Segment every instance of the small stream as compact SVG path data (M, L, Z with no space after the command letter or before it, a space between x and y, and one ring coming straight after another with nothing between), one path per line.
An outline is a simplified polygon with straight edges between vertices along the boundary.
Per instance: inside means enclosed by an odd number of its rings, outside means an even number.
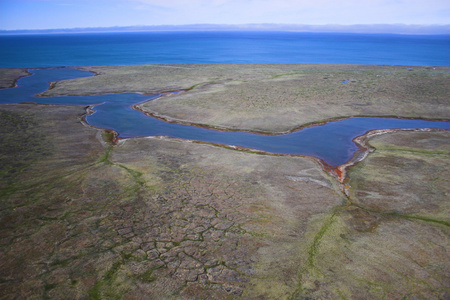
M45 97L32 96L48 89L49 82L90 76L94 75L92 73L69 68L60 68L58 69L41 69L29 70L34 74L18 80L18 87L0 90L0 104L28 102L51 104L88 105L95 105L95 113L87 117L88 123L97 127L116 130L121 138L163 135L178 138L243 147L281 154L296 154L313 156L321 159L333 167L343 164L352 158L353 154L358 148L352 139L374 129L392 129L429 128L450 129L450 122L401 119L389 118L367 118L359 117L330 122L326 124L305 128L295 132L278 135L265 135L243 132L215 130L192 126L169 123L155 118L149 117L139 111L132 109L132 105L159 97L161 95L144 95L137 93L127 93L85 96Z

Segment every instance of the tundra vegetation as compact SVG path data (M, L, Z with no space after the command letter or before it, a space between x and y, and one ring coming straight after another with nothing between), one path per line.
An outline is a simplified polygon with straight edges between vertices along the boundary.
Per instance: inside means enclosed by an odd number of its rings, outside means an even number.
M224 65L159 65L84 67L83 69L95 72L98 76L58 82L53 88L42 94L46 96L59 95L76 95L124 92L139 92L151 94L179 90L187 90L187 92L174 94L139 105L139 109L168 120L191 124L199 124L219 128L277 133L295 130L299 127L320 121L351 116L388 116L412 118L448 119L450 112L449 104L450 86L450 67L362 66L354 65Z
M10 88L15 87L17 79L18 79L25 76L30 75L30 74L26 69L18 68L0 68L0 88Z
M120 141L113 146L111 133L81 123L85 107L29 104L9 104L0 106L0 288L3 299L48 298L139 299L143 298L204 299L258 298L263 299L345 298L360 299L444 299L450 297L449 278L449 193L450 135L448 131L424 132L399 132L373 137L368 141L376 150L349 171L349 194L345 195L336 179L325 172L317 161L309 157L273 156L246 152L170 138L139 138ZM214 95L230 88L227 83L207 86L200 84L221 78L239 82L245 93L262 96L264 88L290 86L282 79L279 70L310 69L313 74L345 74L359 72L361 78L398 70L398 76L408 81L435 83L436 103L424 94L419 111L411 111L411 117L448 118L448 95L443 95L449 75L441 69L363 66L252 66L206 66L202 68L217 70L215 75L191 75L191 68L178 66L89 67L101 74L91 78L57 82L47 93L81 94L126 91L156 92L192 88L185 95L206 103L208 89ZM278 114L273 128L253 126L251 130L284 131L309 123L321 121L324 114L317 109L315 117L285 126L283 114ZM162 106L168 100L175 109L179 103L186 111L198 105L176 95L158 100ZM218 96L209 99L212 110L232 109L225 99ZM393 99L379 107L381 115L390 108L408 106ZM229 127L226 123L204 121L194 116L183 121ZM350 101L337 91L321 101ZM298 98L308 108L320 101L315 98ZM287 101L301 113L302 104L290 97ZM11 82L21 74L1 72ZM241 109L250 112L249 100L242 99ZM271 77L271 84L254 78L262 75ZM341 111L334 111L324 118L342 117ZM346 88L348 83L338 82L335 89ZM269 104L268 111L276 112L277 105ZM407 102L409 98L397 91L397 96ZM369 95L364 101L380 103ZM322 106L323 112L339 105ZM418 96L411 100L411 105L419 104ZM170 109L157 112L162 115L167 115ZM444 107L443 111L431 112L437 107ZM373 85L378 90L386 82ZM299 88L319 88L300 84Z

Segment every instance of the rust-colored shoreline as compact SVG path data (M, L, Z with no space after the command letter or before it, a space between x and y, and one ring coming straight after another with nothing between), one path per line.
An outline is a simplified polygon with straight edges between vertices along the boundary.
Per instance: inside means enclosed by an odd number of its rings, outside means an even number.
M109 132L113 131L115 135L114 145L117 145L129 139L142 138L148 138L169 140L186 142L198 144L209 145L236 151L254 154L263 155L290 157L300 157L310 159L318 163L325 172L337 180L343 193L348 196L350 187L348 184L349 179L348 174L350 168L362 161L371 153L376 149L369 144L370 138L380 135L390 133L407 131L414 132L425 132L450 131L447 129L442 129L427 128L423 129L379 129L371 130L360 136L355 137L353 140L359 149L353 154L352 158L345 163L335 167L330 165L320 158L314 156L298 154L286 154L274 153L261 150L232 145L186 139L170 137L165 135L124 138L118 137L116 132L109 129L106 130Z
M429 128L425 129L379 129L371 130L360 136L353 138L353 141L359 149L355 152L350 160L343 164L335 167L330 165L323 160L319 158L312 156L296 154L280 154L238 146L184 139L173 138L166 136L150 136L154 138L162 138L185 141L200 144L206 144L237 151L263 155L280 156L303 157L311 159L318 163L324 171L336 179L339 183L343 192L347 195L350 187L348 184L348 172L350 168L366 158L369 154L375 150L368 142L371 137L383 134L402 131L445 131L448 129L434 129ZM175 93L188 91L191 89L185 89L181 90L161 92L158 97L135 104L130 107L143 113L148 116L170 123L215 130L237 132L245 132L269 136L286 134L298 131L305 128L323 125L333 121L336 121L359 117L382 118L390 118L416 120L449 121L444 119L417 118L411 117L387 116L374 116L362 115L346 116L331 118L320 121L304 124L284 132L271 132L252 130L244 130L184 121L144 110L140 106L141 104L160 98L169 96ZM94 105L86 106L86 113L82 118L83 123L97 129L103 130L113 135L113 137L110 142L113 145L118 145L121 140L127 140L121 138L115 130L96 127L87 123L86 116L95 112ZM135 138L150 138L148 136L132 137ZM89 70L96 76L100 75ZM54 87L50 84L50 88Z
M353 138L353 142L360 148L354 153L352 158L344 164L335 167L330 165L323 160L317 157L307 155L295 154L283 154L275 153L254 149L239 146L199 141L186 139L174 138L167 136L140 136L129 138L121 138L116 130L112 129L97 127L88 123L86 117L94 113L94 108L97 104L85 106L86 113L80 118L83 125L107 132L112 134L112 139L108 142L113 145L117 145L122 141L129 139L140 138L161 138L191 142L192 143L211 145L237 151L263 155L279 156L302 157L311 159L319 164L325 172L335 178L339 183L343 192L347 195L350 187L348 185L348 172L350 168L366 158L368 154L376 150L368 142L370 138L378 135L395 132L406 131L448 131L448 129L435 129L431 128L419 129L379 129L371 130L360 136ZM166 122L199 127L216 130L229 131L235 131L246 132L265 135L279 135L284 133L271 133L252 131L248 131L236 129L218 128L212 126L195 123L173 121L167 118L154 115L139 108L138 105L144 102L130 106L134 109L142 112L148 116L157 118ZM287 132L288 133L300 130L304 128L322 125L328 122L363 116L351 116L349 117L342 117L330 119L303 125ZM367 116L374 118L391 118L421 120L431 120L433 119L419 118L411 118L376 116ZM52 106L56 104L44 104L33 102L25 102L21 104L47 105ZM172 92L162 93L160 97L174 93ZM447 120L433 120L434 121L449 121Z
M349 169L358 163L362 161L371 153L376 149L370 145L369 140L373 137L389 133L400 132L428 132L445 131L449 131L448 129L428 128L417 128L403 129L376 129L367 131L366 133L360 136L355 137L352 141L358 146L359 150L356 151L351 159L345 163L336 167L332 167L321 160L324 165L324 169L325 169L335 177L339 182L344 193L348 196L349 191L350 187L348 184L349 179L348 174Z
M350 168L366 158L369 154L376 149L369 144L369 139L375 136L388 133L404 131L446 131L449 129L437 129L428 128L424 129L377 129L368 131L364 134L352 139L359 149L353 154L352 158L345 163L335 167L330 165L323 160L313 156L297 154L280 154L238 146L184 139L174 138L167 136L150 136L132 137L135 138L163 138L175 140L185 141L193 143L211 145L237 151L263 155L279 156L302 157L311 159L318 163L326 173L328 173L338 181L344 193L348 195L349 188L348 183L348 172ZM180 90L161 92L158 97L135 104L130 107L143 113L148 116L170 123L223 131L242 132L271 136L274 135L280 135L295 132L310 127L319 126L334 121L342 120L359 117L382 118L390 118L416 120L420 120L441 121L448 122L448 120L442 119L420 118L392 116L375 116L361 115L337 117L309 123L296 127L284 132L271 132L252 130L244 130L191 122L176 119L161 115L155 112L151 112L144 110L139 105L162 97L166 97L179 92L186 92L192 89L189 88ZM122 139L115 130L93 126L87 122L86 117L94 113L94 107L99 104L95 104L84 107L86 112L80 119L83 125L107 132L113 135L109 143L113 145L118 145L120 141L124 141L130 138ZM93 73L96 76L101 75L96 72L75 67L66 67L52 67L26 68L27 75L23 75L15 80L14 86L17 86L17 81L21 78L32 75L28 70L35 69L49 69L70 68L79 69ZM49 90L53 88L58 81L50 83ZM41 103L27 102L25 104L39 104ZM43 97L39 95L34 95L37 97ZM42 104L45 105L54 105L52 104Z
M112 145L117 145L129 139L144 138L162 139L186 142L198 144L210 145L236 151L262 155L297 157L301 157L310 159L318 163L325 172L337 180L344 194L348 196L350 187L348 184L349 179L348 174L349 169L365 159L369 154L376 149L369 144L369 141L372 137L389 133L409 131L412 132L425 132L450 131L447 129L423 128L423 129L416 128L404 129L378 129L370 130L363 134L352 139L359 149L353 154L352 158L345 163L335 167L327 163L322 159L314 156L298 154L286 154L274 153L261 150L232 145L209 142L171 137L166 135L148 136L141 136L126 138L121 138L116 130L100 128L89 124L86 120L87 116L95 112L94 107L95 105L86 106L86 113L82 118L83 123L94 128L103 130L113 135L111 142ZM323 122L318 122L315 124L324 124L331 121L325 121ZM161 119L167 122L171 122L164 119ZM134 109L141 110L132 106ZM417 118L416 118L416 120L422 120ZM210 127L205 128L214 129ZM339 118L343 119L347 118Z

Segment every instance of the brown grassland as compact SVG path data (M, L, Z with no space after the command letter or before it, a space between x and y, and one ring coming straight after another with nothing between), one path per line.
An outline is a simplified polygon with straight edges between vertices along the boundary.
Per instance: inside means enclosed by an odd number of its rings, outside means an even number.
M367 158L350 169L348 174L349 194L344 194L338 181L313 158L263 155L170 138L137 138L111 143L113 134L84 124L85 107L29 104L0 104L0 298L5 299L417 299L449 299L450 293L449 229L450 132L446 131L389 133L371 138L368 143L376 149ZM353 115L391 115L449 120L449 68L301 65L180 65L161 66L83 67L100 75L55 83L44 95L71 95L134 91L153 93L185 89L184 93L169 96L141 105L142 109L166 118L194 124L274 133L292 130L309 123ZM24 71L0 70L2 87L10 87Z

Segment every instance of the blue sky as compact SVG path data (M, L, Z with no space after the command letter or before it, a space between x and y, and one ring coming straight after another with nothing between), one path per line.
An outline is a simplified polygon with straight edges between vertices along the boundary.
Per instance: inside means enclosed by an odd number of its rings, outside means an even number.
M149 25L219 24L279 23L286 24L306 24L315 25L338 24L344 25L359 24L402 24L437 25L450 24L450 0L286 0L0 0L0 30L31 29L41 29Z

